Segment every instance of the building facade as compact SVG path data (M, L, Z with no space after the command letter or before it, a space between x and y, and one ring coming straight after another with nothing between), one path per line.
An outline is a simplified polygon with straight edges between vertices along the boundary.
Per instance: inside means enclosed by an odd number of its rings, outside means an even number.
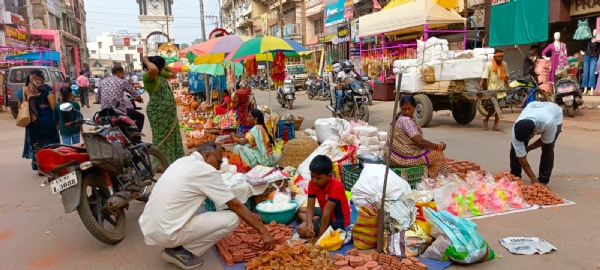
M131 33L123 32L117 33L103 32L101 36L96 36L94 41L87 42L87 47L90 53L89 64L93 75L109 74L114 65L121 65L129 72L142 69L141 61L137 49L138 46L143 46L144 44L142 35L137 33Z

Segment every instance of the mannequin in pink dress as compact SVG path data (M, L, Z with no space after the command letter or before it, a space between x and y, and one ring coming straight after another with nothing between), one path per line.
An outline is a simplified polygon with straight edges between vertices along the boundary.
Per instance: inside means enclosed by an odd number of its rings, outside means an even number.
M549 82L554 82L555 73L558 67L566 66L568 65L567 60L567 56L568 58L567 52L566 45L560 41L560 32L554 32L554 43L550 44L543 50L541 55L547 60L551 60L551 66L548 79ZM551 58L546 57L546 52L551 52Z

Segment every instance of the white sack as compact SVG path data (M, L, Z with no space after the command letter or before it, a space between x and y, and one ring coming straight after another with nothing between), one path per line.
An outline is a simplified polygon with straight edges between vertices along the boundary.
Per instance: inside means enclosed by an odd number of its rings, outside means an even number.
M368 205L367 199L380 201L381 200L386 166L379 164L366 164L359 178L351 190L353 202L357 208ZM387 187L386 194L386 199L390 199L394 200L399 198L403 194L408 195L411 191L410 185L403 179L390 170L388 173Z
M311 174L309 168L311 161L318 155L327 155L331 157L332 154L334 154L334 150L337 150L339 145L338 138L332 138L327 138L315 151L298 166L297 173L301 175L305 179L311 179Z
M354 133L359 136L365 136L367 137L376 136L378 131L377 127L369 126L355 126L353 129Z
M416 71L409 73L402 73L402 79L400 87L400 90L404 92L408 92L412 93L420 91L422 86L422 80L421 73Z
M350 131L350 127L349 122L343 119L335 118L320 118L315 121L315 130L317 138L319 143L323 143L327 139L332 137L337 139L342 135Z
M379 140L377 136L373 136L369 137L365 137L365 141L363 141L363 145L368 146L378 146L379 144Z
M384 143L387 139L388 133L384 131L379 131L377 134L378 140L380 141L384 141Z
M379 145L370 145L372 146L368 146L370 152L376 152L380 151L380 149Z
M380 141L379 143L379 147L382 152L384 150L386 145L386 141Z

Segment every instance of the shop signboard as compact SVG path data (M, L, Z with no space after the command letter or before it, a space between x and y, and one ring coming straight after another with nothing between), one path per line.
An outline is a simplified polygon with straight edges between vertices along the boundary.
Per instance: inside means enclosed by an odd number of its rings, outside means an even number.
M20 27L25 27L25 23L24 19L21 15L13 13L9 13L11 14L11 21L14 25L15 24Z
M335 2L326 6L325 9L325 26L328 27L340 23L344 21L344 8L345 0L339 0Z
M26 33L24 33L15 28L6 25L4 26L5 30L5 37L6 45L9 46L26 46L27 44L27 37Z
M351 41L352 43L356 43L360 40L358 40L359 28L358 19L354 20L351 20L350 25L350 29Z
M340 26L337 31L338 43L350 42L350 34L349 27L346 23L346 25Z
M496 5L503 4L511 1L509 0L491 0L491 5Z
M368 36L370 37L365 37L361 39L361 42L365 44L368 43L376 43L377 39L377 37L375 36Z
M130 38L128 37L127 37L123 38L123 40L124 46L128 46L132 45L130 43Z
M360 55L360 49L355 47L351 47L350 50L350 56L353 57L359 57Z
M331 42L332 41L334 36L336 35L334 34L328 34L324 35L318 37L318 42L321 43Z
M570 16L587 15L587 14L596 13L600 12L600 2L595 0L571 0L570 3Z
M354 5L353 0L346 0L344 3L344 18L347 19L352 19L354 15L353 13L354 11Z

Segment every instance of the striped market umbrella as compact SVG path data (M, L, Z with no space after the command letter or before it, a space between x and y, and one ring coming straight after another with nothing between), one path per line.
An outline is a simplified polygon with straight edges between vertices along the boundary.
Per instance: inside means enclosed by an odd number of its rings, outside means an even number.
M231 56L226 58L229 60L238 60L241 58L245 58L261 54L277 52L300 52L309 51L308 49L298 43L294 41L289 39L281 38L270 36L265 36L251 39L245 42L234 52L229 55Z
M224 64L202 64L196 65L194 64L189 67L192 72L209 74L210 75L214 75L218 76L225 75L225 67L227 66L227 62L226 60ZM235 74L236 76L241 75L242 75L244 68L242 64L240 63L232 63L234 64Z
M179 56L187 56L195 64L202 64L207 63L214 64L223 62L226 55L236 49L250 38L236 35L227 35L219 38L211 39L205 42L193 45L179 52Z

